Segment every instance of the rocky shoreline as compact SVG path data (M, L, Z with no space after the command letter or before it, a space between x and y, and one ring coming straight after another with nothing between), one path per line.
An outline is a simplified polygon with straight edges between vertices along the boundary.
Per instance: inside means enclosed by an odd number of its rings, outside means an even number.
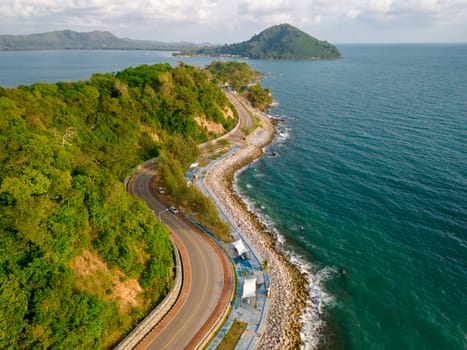
M213 166L206 175L206 184L223 209L236 224L261 257L266 260L271 282L271 297L270 308L265 331L258 346L259 349L296 349L301 347L302 341L300 334L302 327L300 320L306 306L306 301L308 296L306 279L295 265L291 263L277 245L276 235L272 232L268 228L255 213L249 211L245 202L234 189L234 178L237 171L248 165L263 154L263 148L271 143L275 134L273 123L268 118L261 116L261 127L250 134L241 148Z

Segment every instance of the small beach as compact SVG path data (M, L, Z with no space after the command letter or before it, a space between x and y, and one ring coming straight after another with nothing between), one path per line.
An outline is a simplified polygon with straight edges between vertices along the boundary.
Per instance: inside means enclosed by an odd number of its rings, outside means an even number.
M266 330L261 339L258 348L263 349L295 349L300 347L302 343L300 336L302 326L300 320L306 306L307 294L307 281L297 267L290 262L277 246L276 236L260 219L256 214L248 210L246 203L234 188L234 178L237 171L247 166L263 154L263 148L271 143L276 133L272 121L261 115L261 126L251 133L239 149L214 165L206 175L206 185L225 212L230 217L259 254L263 260L266 260L271 281L271 300L269 314L266 326Z

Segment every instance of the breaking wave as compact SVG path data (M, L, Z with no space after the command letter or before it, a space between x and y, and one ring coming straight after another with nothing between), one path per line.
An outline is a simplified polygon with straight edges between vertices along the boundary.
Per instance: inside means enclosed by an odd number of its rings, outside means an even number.
M324 282L340 274L336 268L328 266L321 268L317 268L298 253L291 246L287 244L285 236L278 231L275 222L265 213L266 209L265 204L258 204L251 200L239 187L237 181L239 174L249 167L246 167L235 174L234 181L234 189L244 202L250 212L254 213L258 221L266 226L276 237L277 247L287 258L289 262L298 268L308 282L306 287L308 295L305 308L301 316L300 320L302 327L300 335L303 343L303 350L307 350L316 349L322 340L325 323L322 317L324 311L324 307L333 303L333 298L324 290ZM251 188L248 184L246 188Z

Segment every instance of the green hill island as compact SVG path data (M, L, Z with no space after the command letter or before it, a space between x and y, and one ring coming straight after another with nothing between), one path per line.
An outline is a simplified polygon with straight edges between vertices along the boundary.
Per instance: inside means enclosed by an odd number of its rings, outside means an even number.
M240 43L228 44L221 46L187 50L181 52L177 55L187 55L192 56L199 55L245 57L251 59L301 60L318 59L336 59L341 57L339 50L333 45L326 41L322 41L317 39L289 24L281 24L269 28L254 36L250 39Z

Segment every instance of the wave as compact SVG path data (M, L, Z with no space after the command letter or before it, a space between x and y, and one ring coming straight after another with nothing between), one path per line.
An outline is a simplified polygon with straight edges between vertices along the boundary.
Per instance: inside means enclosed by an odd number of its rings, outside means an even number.
M290 138L290 129L287 124L287 119L290 117L284 116L277 116L275 117L278 121L275 126L276 130L276 136L274 144L275 143L282 142Z
M272 143L263 149L264 154L270 153L270 157L279 157L280 155L279 149L286 146L285 141L291 138L290 129L287 125L287 121L288 117L278 116L271 117L277 120L275 126L276 132L275 137Z
M244 171L252 165L250 165L237 172L234 177L233 186L234 190L244 202L248 210L253 213L259 222L264 225L275 235L278 249L283 253L290 263L297 267L307 281L306 287L308 296L306 301L306 305L301 316L300 321L302 328L300 335L303 343L303 350L317 349L324 337L325 322L322 317L326 306L334 304L334 298L324 290L324 282L337 276L339 273L338 269L328 266L321 268L314 267L312 263L295 251L291 246L287 244L285 236L278 231L274 220L264 213L266 206L263 204L257 204L245 193L238 187L238 176ZM247 188L252 188L247 185Z

